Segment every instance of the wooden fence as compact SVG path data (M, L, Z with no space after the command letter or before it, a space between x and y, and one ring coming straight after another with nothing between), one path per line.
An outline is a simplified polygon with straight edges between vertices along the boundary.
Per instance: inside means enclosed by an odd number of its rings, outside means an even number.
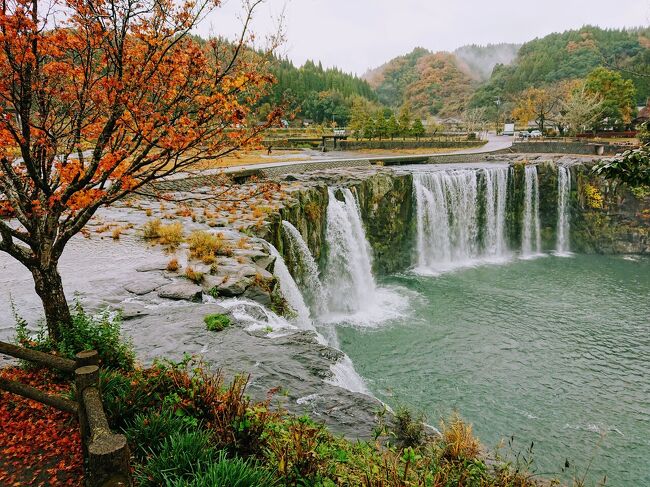
M34 400L55 408L77 415L79 422L84 460L85 485L89 487L132 486L130 467L130 456L125 435L111 433L104 410L99 389L99 358L96 351L87 351L78 353L75 361L0 341L0 353L19 359L35 363L44 367L74 374L76 397L75 401L56 395L47 394L35 388L19 382L0 378L0 389L15 394Z

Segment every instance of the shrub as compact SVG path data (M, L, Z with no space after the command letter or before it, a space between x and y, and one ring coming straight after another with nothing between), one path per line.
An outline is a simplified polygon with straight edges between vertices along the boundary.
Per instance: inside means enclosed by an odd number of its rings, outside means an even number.
M183 228L181 222L175 222L168 225L161 225L159 232L159 240L161 244L167 246L171 248L176 248L182 243L183 239Z
M479 456L480 448L479 441L473 436L471 424L467 424L455 413L447 422L441 421L441 430L443 438L444 450L444 456L451 460L461 460L474 459Z
M152 454L146 464L135 469L135 479L141 487L152 486L168 485L172 482L176 482L184 480L190 480L202 469L212 462L217 454L210 444L210 436L208 432L201 430L189 432L177 432L172 434L162 442L157 452Z
M222 331L226 328L231 325L231 319L227 315L219 314L212 314L204 317L204 321L206 325L207 331Z
M55 343L48 339L44 323L40 323L39 330L35 337L31 337L26 329L27 323L23 320L17 320L17 340L22 346L46 352L55 351L67 358L74 359L77 353L86 350L97 350L101 366L114 369L127 370L133 369L135 356L132 343L121 336L121 318L119 313L112 312L107 309L98 315L93 316L86 313L80 303L76 302L71 311L72 322L70 327L62 327L60 339Z
M163 245L173 248L179 247L183 240L183 228L181 222L175 222L168 225L163 225L160 219L156 219L152 220L148 220L142 228L144 239L156 239Z
M217 463L212 464L203 471L197 474L192 481L181 479L167 483L167 487L194 487L217 486L240 487L272 487L278 484L277 480L273 476L269 471L263 469L255 463L238 458L228 459L225 452L221 451L218 458Z
M637 137L643 145L644 144L650 144L650 122L646 122L646 123L642 125L642 126L638 132Z
M189 265L186 269L185 273L185 277L189 280L197 284L201 283L202 282L204 278L204 274L202 272L196 271L190 266Z
M162 225L162 221L158 218L156 219L147 221L142 227L143 235L144 239L155 239L159 238L160 234L160 229Z
M179 270L180 266L178 261L176 258L172 258L168 263L166 269L167 271L172 272L176 272Z
M425 439L423 417L413 417L411 411L404 407L399 407L392 421L392 432L395 438L396 444L401 448L416 447L422 445Z
M188 240L190 247L190 253L191 257L201 260L207 264L214 262L214 255L225 255L229 256L233 253L232 249L224 240L223 236L219 234L213 234L203 231L193 231L188 238Z

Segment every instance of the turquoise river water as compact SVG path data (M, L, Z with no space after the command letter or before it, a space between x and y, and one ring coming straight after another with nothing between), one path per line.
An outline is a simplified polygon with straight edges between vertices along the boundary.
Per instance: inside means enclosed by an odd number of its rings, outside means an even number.
M571 259L551 256L459 270L436 276L394 275L379 284L408 297L410 312L375 327L337 325L340 347L347 353L372 392L390 406L406 405L425 414L428 422L435 425L455 411L474 425L474 430L485 446L492 449L505 438L502 454L527 450L533 441L533 469L540 474L565 479L586 477L591 485L607 476L607 486L650 486L650 259L575 255ZM507 447L509 438L514 437L513 448Z

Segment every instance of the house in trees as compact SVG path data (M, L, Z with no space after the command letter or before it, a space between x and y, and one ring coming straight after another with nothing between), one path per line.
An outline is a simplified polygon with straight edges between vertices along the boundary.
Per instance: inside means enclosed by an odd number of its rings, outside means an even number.
M637 117L632 120L631 124L632 128L637 128L641 126L641 125L650 121L650 98L648 98L646 106L639 108Z

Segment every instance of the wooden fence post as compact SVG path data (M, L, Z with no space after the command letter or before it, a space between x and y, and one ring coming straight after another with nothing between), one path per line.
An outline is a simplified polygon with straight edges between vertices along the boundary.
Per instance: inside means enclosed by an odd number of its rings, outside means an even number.
M86 477L86 484L90 487L104 487L131 486L130 463L130 456L125 435L111 433L102 403L98 386L99 378L99 369L97 365L87 365L79 368L75 371L80 425L84 455L87 462ZM82 352L82 357L77 357L78 360L94 360L93 355Z
M90 433L86 411L83 400L83 393L86 388L98 386L99 376L99 369L97 365L89 365L80 367L75 370L75 379L76 399L78 407L78 414L84 463L86 463L88 458L88 446L90 439Z

